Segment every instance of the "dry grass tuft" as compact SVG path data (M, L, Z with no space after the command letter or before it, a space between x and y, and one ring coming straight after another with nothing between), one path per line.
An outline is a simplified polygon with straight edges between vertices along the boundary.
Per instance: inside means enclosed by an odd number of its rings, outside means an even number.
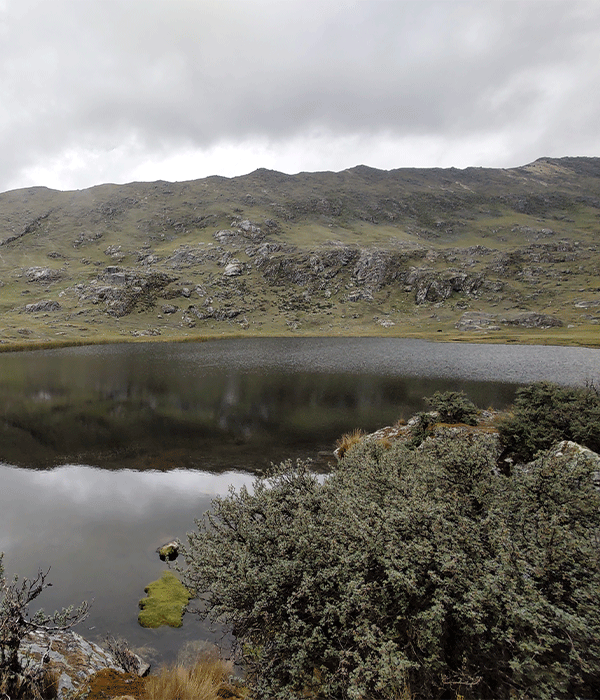
M243 694L240 689L231 684L229 678L233 670L231 663L225 662L214 656L207 656L199 659L193 667L186 667L177 665L164 668L155 676L149 676L146 680L144 700L223 700L223 698L242 698Z
M378 440L378 442L385 450L390 449L393 443L391 439L388 437L383 437L382 439Z
M366 434L362 429L354 429L351 433L347 433L337 440L335 454L340 461L348 451L354 446L362 441Z

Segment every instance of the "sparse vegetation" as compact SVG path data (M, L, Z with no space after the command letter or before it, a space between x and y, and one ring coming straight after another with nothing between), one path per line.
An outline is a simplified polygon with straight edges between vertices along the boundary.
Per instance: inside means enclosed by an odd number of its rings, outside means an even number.
M231 680L233 673L233 665L220 659L214 655L199 658L195 664L189 667L179 665L162 668L158 674L148 677L145 684L144 700L221 700L225 698L243 698L246 690Z
M87 615L89 607L84 601L77 609L72 607L47 615L42 609L33 614L28 608L50 584L47 579L49 571L39 571L34 579L23 578L20 582L16 576L10 583L6 580L3 563L3 554L0 552L0 697L12 700L50 700L57 695L57 680L42 664L20 656L22 642L28 633L35 630L62 630L70 628L82 621Z
M191 664L177 664L160 668L157 673L142 678L132 673L117 671L113 669L104 669L90 676L74 700L106 700L110 698L132 698L136 700L217 700L243 698L246 694L246 689L233 679L233 667L231 663L222 660L215 654L206 653L197 657Z
M353 447L361 442L365 435L365 432L361 429L356 429L348 433L345 433L341 438L336 441L336 454L338 459L342 459L347 452Z

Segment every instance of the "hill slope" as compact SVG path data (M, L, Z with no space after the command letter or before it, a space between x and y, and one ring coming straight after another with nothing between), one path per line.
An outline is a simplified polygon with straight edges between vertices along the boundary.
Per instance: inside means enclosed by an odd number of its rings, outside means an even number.
M61 340L90 342L125 337L191 337L227 333L386 334L449 338L598 344L600 313L600 158L545 158L515 169L404 169L385 171L360 166L338 173L302 173L292 176L262 169L238 178L213 177L182 183L133 183L120 186L107 184L80 191L60 192L41 187L0 194L0 342L6 348L24 340L27 345Z

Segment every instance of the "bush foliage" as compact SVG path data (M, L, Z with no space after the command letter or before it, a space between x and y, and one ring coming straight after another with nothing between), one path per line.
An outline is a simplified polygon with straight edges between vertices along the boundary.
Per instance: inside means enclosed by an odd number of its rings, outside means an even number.
M478 409L466 396L463 392L448 391L446 392L436 392L430 397L425 399L434 411L438 412L441 421L448 423L462 423L474 426L477 422Z
M183 572L184 584L202 594L202 614L230 625L248 670L255 697L284 699L307 697L377 700L403 698L563 698L596 696L600 691L600 558L597 541L600 525L600 496L593 486L590 461L585 457L547 456L506 478L495 469L496 454L489 435L465 436L427 441L416 450L396 442L390 447L367 441L354 446L325 481L312 474L305 463L285 463L248 488L215 499L212 511L199 521L182 552L188 567Z
M501 435L508 452L520 460L527 461L533 458L539 451L546 450L559 440L566 439L574 441L600 453L600 393L593 387L564 387L548 382L540 382L518 389L511 415L503 421L499 427Z

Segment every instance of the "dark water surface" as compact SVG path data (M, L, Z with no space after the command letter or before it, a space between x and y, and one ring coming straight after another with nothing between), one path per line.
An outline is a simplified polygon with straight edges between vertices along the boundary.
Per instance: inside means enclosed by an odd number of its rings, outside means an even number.
M425 408L422 399L438 390L464 390L477 405L501 408L511 403L517 385L541 379L574 384L600 378L600 351L581 348L499 345L437 344L405 339L230 339L196 344L126 344L0 355L0 551L4 551L7 571L33 577L39 567L51 567L52 586L39 602L48 610L83 599L95 599L91 616L79 630L91 639L110 633L124 636L135 646L152 646L166 659L186 640L212 638L195 617L186 617L183 629L144 630L137 625L137 605L146 584L159 577L164 565L155 553L156 547L174 537L183 538L216 494L252 481L251 474L283 459L310 455L319 469L326 469L336 438L357 426L370 431Z

